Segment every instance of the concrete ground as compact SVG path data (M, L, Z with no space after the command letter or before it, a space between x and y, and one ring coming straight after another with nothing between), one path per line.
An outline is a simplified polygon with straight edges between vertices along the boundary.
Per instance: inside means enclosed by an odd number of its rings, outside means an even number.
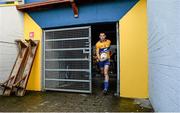
M14 111L21 112L27 112L25 111L32 112L74 112L72 111L81 112L132 112L152 112L153 110L148 100L140 99L132 99L122 98L115 96L113 91L110 91L108 95L103 95L101 89L101 85L98 84L101 82L94 82L93 84L96 88L93 92L92 94L87 94L71 93L53 92L49 91L43 92L27 92L25 96L23 97L17 97L13 96L7 97L0 96L0 112L16 112Z

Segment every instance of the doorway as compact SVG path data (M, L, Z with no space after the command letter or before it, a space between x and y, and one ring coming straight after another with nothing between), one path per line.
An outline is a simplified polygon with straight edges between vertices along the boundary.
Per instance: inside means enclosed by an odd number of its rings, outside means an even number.
M119 95L119 48L118 23L101 23L99 24L94 24L82 27L83 26L79 26L67 28L44 30L43 46L43 78L43 90L58 91L72 92L89 93L95 93L101 90L104 77L100 75L97 65L93 58L94 54L95 46L96 43L99 39L99 32L105 32L109 40L111 40L111 64L109 73L110 79L110 93Z
M111 41L110 53L111 55L110 64L111 62L109 69L109 83L110 81L109 93L117 95L119 95L119 84L118 80L119 76L118 70L119 71L118 65L119 67L118 60L118 54L119 49L117 43L118 45L118 42L117 23L102 23L100 24L95 24L91 26L92 34L91 33L92 38L92 42L91 40L92 46L92 88L93 92L97 93L101 92L103 88L104 76L100 74L100 70L95 56L96 56L95 46L96 44L99 40L99 34L102 32L106 34L106 38Z

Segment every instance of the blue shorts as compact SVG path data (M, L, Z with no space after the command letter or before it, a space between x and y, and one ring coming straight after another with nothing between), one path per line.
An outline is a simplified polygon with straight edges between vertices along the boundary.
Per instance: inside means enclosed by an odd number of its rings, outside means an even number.
M104 68L105 65L110 65L110 63L109 59L101 62L98 62L100 68Z

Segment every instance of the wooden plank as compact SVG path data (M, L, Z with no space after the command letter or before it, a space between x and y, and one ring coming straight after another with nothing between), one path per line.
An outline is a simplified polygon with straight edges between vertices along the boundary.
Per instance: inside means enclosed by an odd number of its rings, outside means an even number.
M79 16L78 12L78 8L75 2L72 2L71 5L74 13L74 17L78 18L77 17Z
M15 63L11 72L8 80L3 84L4 88L3 93L4 96L10 96L10 95L12 91L13 85L17 77L22 65L24 62L27 55L28 51L27 47L23 45L27 45L22 43L25 43L21 41L18 41L18 44L20 44L22 48L20 50Z
M66 4L70 5L71 3L75 3L79 5L80 4L95 3L99 2L112 1L110 0L76 0L78 1L72 0L47 0L45 1L37 2L29 3L18 5L16 7L17 9L23 11L32 10L36 9L34 10L41 8L46 8L52 6L50 7L58 6L62 4L63 7L65 3Z
M21 78L23 79L20 81L18 86L17 87L17 92L15 94L18 96L24 96L25 94L28 81L30 74L33 64L37 50L38 49L39 41L36 40L36 41L29 40L29 44L30 44L28 48L29 49L27 59L26 57L26 62L25 69L23 73Z
M46 0L48 1L37 2L29 3L21 5L18 5L16 6L18 10L23 10L21 11L29 9L42 7L52 5L65 3L69 3L73 0Z
M60 3L63 7L65 5L63 4L71 5L72 7L72 9L74 13L74 17L78 17L78 8L75 2L73 1L75 0L46 0L48 1L37 2L29 3L21 5L18 5L16 6L18 10L24 11L33 10L37 10L41 9L45 8L44 9L52 7L56 7L57 5L60 6Z

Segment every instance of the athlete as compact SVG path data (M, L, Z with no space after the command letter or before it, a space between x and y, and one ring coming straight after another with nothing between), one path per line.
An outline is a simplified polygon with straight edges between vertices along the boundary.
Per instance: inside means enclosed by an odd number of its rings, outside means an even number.
M99 37L100 39L96 44L96 54L98 62L101 72L102 75L104 75L104 87L103 92L106 94L108 90L109 86L109 77L108 73L110 64L110 49L111 41L107 39L106 38L106 34L104 33L100 33Z

